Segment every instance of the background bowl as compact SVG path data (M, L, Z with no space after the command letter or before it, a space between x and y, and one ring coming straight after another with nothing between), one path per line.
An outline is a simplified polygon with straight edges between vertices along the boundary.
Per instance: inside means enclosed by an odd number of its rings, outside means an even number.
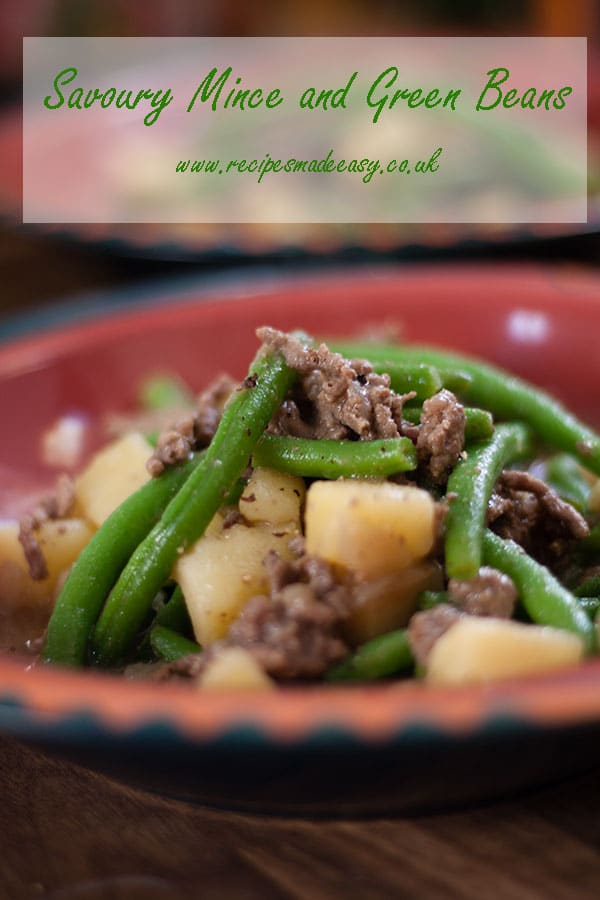
M132 683L95 673L40 669L25 671L17 660L0 660L0 728L136 784L181 797L250 809L311 813L361 813L430 808L485 799L594 765L600 748L600 661L551 676L466 689L431 689L415 683L392 683L367 687L297 687L267 694L199 693L185 686ZM0 421L6 423L0 452L0 506L14 484L39 484L51 477L39 462L38 436L59 414L82 409L96 421L106 412L130 407L139 380L155 369L174 369L198 389L224 368L241 377L256 346L253 329L262 324L340 335L358 334L367 327L396 324L408 341L426 341L483 356L551 390L588 421L600 421L600 359L594 340L600 326L600 277L536 269L480 267L374 271L279 284L213 299L175 303L167 290L158 304L23 339L0 348Z

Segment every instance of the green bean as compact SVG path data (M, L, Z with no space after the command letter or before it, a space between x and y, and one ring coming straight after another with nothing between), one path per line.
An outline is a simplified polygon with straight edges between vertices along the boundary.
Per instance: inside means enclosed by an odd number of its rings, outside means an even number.
M465 407L466 424L465 433L465 441L467 444L476 443L490 438L493 434L495 429L493 417L488 411L475 407Z
M468 388L472 381L471 375L465 371L456 370L456 367L434 366L416 361L405 363L395 359L369 358L369 354L363 354L371 364L375 372L382 374L389 374L393 390L400 393L404 393L414 389L417 393L416 401L426 399L444 388L460 395ZM336 343L330 345L332 349L350 358L360 358L344 352L345 347L352 351L353 345L340 344ZM367 349L362 344L358 349ZM398 348L393 350L397 354Z
M582 474L580 463L570 454L562 453L554 456L545 463L546 482L558 493L560 497L568 502L580 511L587 509L591 487Z
M327 672L325 676L326 680L336 682L340 681L373 680L389 676L412 666L413 660L406 629L400 629L379 636L361 645L347 658Z
M242 388L234 394L223 415L217 431L200 464L165 510L161 519L134 552L106 603L92 637L93 661L106 667L122 659L143 623L154 596L169 577L178 556L201 536L228 492L240 477L272 416L283 400L294 379L295 373L289 368L280 354L267 354L260 352L250 368L248 377Z
M253 456L253 465L268 467L299 476L328 479L344 477L384 477L400 472L415 470L417 463L415 445L407 438L365 441L331 440L315 440L265 435L257 446Z
M170 598L158 612L154 620L153 627L158 625L166 627L180 633L189 633L191 630L191 624L184 596L180 586L178 584L173 591Z
M471 376L464 372L460 372L454 369L438 369L436 365L428 367L436 373L439 386L436 390L424 396L422 392L420 397L418 391L415 400L425 400L435 394L443 388L446 388L453 393L459 395L463 394L471 383ZM395 377L396 368L400 369L402 363L391 363L393 362L381 363L375 362L373 365L374 371L382 373L387 372L391 378L392 388L399 393L404 393L415 388L404 388L401 376Z
M576 588L573 592L577 597L585 597L589 598L594 597L600 597L600 576L596 575L587 579Z
M492 415L488 411L474 407L465 407L466 426L465 429L465 442L469 444L488 439L494 432L494 423ZM405 406L402 413L403 418L413 424L419 424L422 411L421 407L411 407Z
M150 480L124 501L107 519L82 551L73 567L57 600L50 620L41 657L43 661L72 666L80 666L86 663L89 637L106 597L134 550L160 518L167 504L198 465L203 454L198 454L184 464L168 470L161 477Z
M136 658L147 659L152 655L151 638L151 630L156 626L163 626L186 637L192 637L193 631L183 594L179 585L176 585L170 597L158 611L136 651Z
M343 343L332 342L332 348L348 356L366 358L373 362L423 363L435 366L440 372L454 367L458 371L465 371L473 379L464 392L463 398L467 403L490 409L495 418L523 421L533 429L547 445L552 446L576 456L585 467L600 475L600 436L572 414L561 404L545 392L522 380L484 362L429 347Z
M403 419L407 421L412 424L419 424L421 419L422 411L422 406L417 405L415 406L407 406L403 407L402 414Z
M150 376L142 383L139 393L139 401L142 407L148 410L156 410L167 409L171 407L192 407L194 403L194 395L178 376L166 373Z
M428 610L448 601L448 593L445 591L439 591L425 590L420 593L417 599L417 608L420 610Z
M412 391L416 393L415 401L423 401L442 389L443 383L440 374L436 368L428 365L420 364L381 363L373 366L374 370L379 373L385 373L389 375L392 389L399 393L407 393Z
M595 632L593 624L575 596L559 583L548 569L529 557L519 545L510 540L504 540L488 530L484 535L483 546L483 556L485 564L494 567L511 577L518 591L522 605L529 616L535 623L554 627L575 633L583 640L587 652L592 652L595 647Z
M200 653L202 649L196 642L190 640L173 630L167 627L159 625L152 626L150 634L150 643L155 655L167 661L174 661L187 655Z
M580 606L593 621L600 610L600 597L578 597Z
M452 496L446 521L445 546L446 570L449 578L470 579L476 576L481 565L483 537L488 503L495 484L502 470L508 462L527 451L529 439L527 428L515 423L497 426L493 435L488 441L471 447L464 460L459 461L448 480L447 495Z
M473 378L468 372L453 368L447 368L443 367L437 367L441 378L443 387L451 391L460 398L465 395L472 382Z
M577 547L577 551L582 554L584 558L588 559L597 557L600 552L600 523L597 523L591 528L589 536L578 542Z

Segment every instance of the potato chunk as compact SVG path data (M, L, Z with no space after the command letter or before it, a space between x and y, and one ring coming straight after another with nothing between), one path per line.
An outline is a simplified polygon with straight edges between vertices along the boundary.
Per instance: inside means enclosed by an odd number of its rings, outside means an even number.
M588 502L590 511L597 513L600 512L600 479L597 479L590 493L589 500Z
M344 625L344 632L349 641L354 644L360 644L386 632L405 626L416 609L417 599L422 590L442 590L444 583L441 566L433 561L426 561L407 568L401 573L358 584L355 591L355 605Z
M385 482L350 480L318 481L312 484L307 493L305 519L307 551L345 568L350 569L366 580L397 574L425 557L432 550L435 536L435 503L427 491L414 487Z
M93 532L88 523L80 519L46 520L35 533L46 560L48 569L48 577L37 582L30 578L23 548L18 540L19 524L13 521L0 521L0 603L3 607L42 603L52 597L58 578L64 570L70 567L91 537Z
M238 647L231 647L222 649L208 665L199 682L202 688L217 689L257 689L274 688L274 683L262 669L252 655L245 649Z
M554 628L520 623L508 620L465 616L438 639L432 650L426 674L427 682L435 684L462 685L541 673L574 665L581 661L584 651L583 642L574 634Z
M144 484L150 477L146 469L146 463L152 452L152 448L140 433L131 433L110 444L96 454L75 482L75 492L77 511L98 528L116 508L132 493Z
M269 550L275 550L284 558L291 558L287 543L298 533L295 523L274 526L264 523L251 526L239 523L219 532L213 531L199 539L179 560L172 575L182 588L197 641L204 646L225 636L231 623L246 602L253 596L267 590L266 573L262 562Z
M300 513L305 494L305 487L303 479L289 474L278 472L269 468L256 467L240 499L239 508L246 519L251 522L269 522L275 525L292 522L300 523Z

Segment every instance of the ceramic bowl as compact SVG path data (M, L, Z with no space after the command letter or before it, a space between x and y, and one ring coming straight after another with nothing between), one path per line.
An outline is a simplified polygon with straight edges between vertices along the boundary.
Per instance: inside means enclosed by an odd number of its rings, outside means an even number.
M38 668L28 671L15 659L0 660L0 729L139 786L198 801L261 811L342 814L437 808L494 797L576 771L597 761L600 744L600 660L550 676L461 689L430 688L413 681L345 687L295 687L267 693L201 693L184 685L135 683L93 672ZM39 434L61 414L82 408L96 422L108 410L128 408L141 377L158 368L176 370L198 389L224 368L241 377L256 345L254 328L265 323L322 334L353 335L373 326L397 324L406 340L426 342L476 354L546 387L591 423L600 421L600 358L595 337L600 329L600 280L598 276L529 268L482 267L384 270L274 283L263 289L251 286L211 299L176 301L167 288L152 304L20 339L0 348L1 492L15 483L40 482L49 476L39 465Z

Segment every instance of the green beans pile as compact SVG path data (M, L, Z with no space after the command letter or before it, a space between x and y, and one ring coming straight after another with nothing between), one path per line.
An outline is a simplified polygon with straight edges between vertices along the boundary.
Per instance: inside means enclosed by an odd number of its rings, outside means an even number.
M261 350L248 369L248 377L228 402L209 448L170 468L127 498L100 527L75 563L56 602L43 647L42 661L71 666L119 667L136 660L153 658L169 662L203 651L194 638L183 592L171 580L176 560L201 537L216 512L226 504L235 505L245 484L247 466L264 467L308 479L368 478L404 480L431 489L447 508L441 555L446 580L474 580L484 564L511 576L519 595L519 616L530 622L552 626L579 635L588 654L596 649L595 619L600 613L600 575L586 571L600 562L600 524L589 509L591 473L600 477L600 437L543 391L488 364L439 349L334 341L329 346L349 359L368 359L376 373L388 373L393 391L409 395L401 413L405 425L421 427L424 403L444 388L455 393L465 409L465 447L441 489L429 483L415 441L407 437L367 440L339 440L290 437L267 433L267 427L294 385L296 374L281 354ZM535 459L536 471L560 497L585 515L591 526L590 536L578 542L562 581L512 541L502 539L486 526L488 505L502 471L511 467L527 468ZM354 647L348 656L324 675L329 682L369 681L415 672L409 629L400 627ZM144 407L150 410L191 403L191 392L178 380L162 374L147 381L141 395ZM414 608L424 612L452 602L451 589L423 591Z

